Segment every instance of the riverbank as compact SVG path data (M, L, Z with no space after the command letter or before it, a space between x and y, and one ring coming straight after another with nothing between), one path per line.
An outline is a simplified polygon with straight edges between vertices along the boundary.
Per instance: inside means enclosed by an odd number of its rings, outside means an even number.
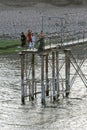
M18 40L0 40L0 54L12 54L20 52L23 48L21 48L21 42Z
M35 33L40 33L40 32L42 29L42 27L44 31L44 33L48 33L53 32L61 30L59 29L61 25L60 21L60 17L63 17L64 19L63 23L64 28L63 26L64 31L74 31L87 30L87 6L85 5L73 5L58 7L60 6L55 6L51 4L47 3L38 3L34 5L31 6L31 5L21 7L19 6L9 6L5 4L4 5L2 1L2 3L0 3L0 18L1 16L0 23L0 39L6 38L13 39L19 39L20 37L21 32L23 32L26 34L28 29L30 29ZM45 16L43 20L43 22L42 21L42 16ZM53 18L51 19L49 19L49 16ZM43 23L43 27L42 26L42 22Z

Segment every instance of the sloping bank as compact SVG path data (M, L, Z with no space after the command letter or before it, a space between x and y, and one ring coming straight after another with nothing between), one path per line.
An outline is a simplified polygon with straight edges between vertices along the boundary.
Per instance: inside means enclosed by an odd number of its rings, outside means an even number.
M14 44L16 45L9 45L8 47L8 45L4 47L0 47L1 50L2 48L2 50L11 48L18 47L18 44Z
M15 53L19 52L22 48L21 49L21 44L20 40L0 40L0 54L4 54Z

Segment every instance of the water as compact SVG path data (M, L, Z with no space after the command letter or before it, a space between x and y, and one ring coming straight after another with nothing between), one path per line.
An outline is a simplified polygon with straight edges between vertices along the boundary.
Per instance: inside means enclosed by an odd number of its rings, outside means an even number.
M21 96L20 85L20 64L19 58L17 58L14 56L4 56L0 57L0 130L87 130L87 91L85 87L79 77L78 76L74 84L74 85L71 90L70 98L68 99L62 99L54 104L47 103L47 104L45 107L41 105L40 100L41 99L37 99L33 102L28 102L28 100L26 101L26 105L21 105L21 99L20 94ZM87 67L87 61L86 61L82 68L84 72L86 71Z

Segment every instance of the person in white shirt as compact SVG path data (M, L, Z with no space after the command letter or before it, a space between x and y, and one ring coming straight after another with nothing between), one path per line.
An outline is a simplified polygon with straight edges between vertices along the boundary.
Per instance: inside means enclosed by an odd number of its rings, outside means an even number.
M32 41L31 45L32 43L31 48L34 49L35 41L35 37L33 33L32 34Z

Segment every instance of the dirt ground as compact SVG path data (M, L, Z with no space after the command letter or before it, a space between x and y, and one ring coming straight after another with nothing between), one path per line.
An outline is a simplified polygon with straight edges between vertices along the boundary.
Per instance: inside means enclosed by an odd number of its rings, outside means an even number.
M12 1L14 0L4 0L2 1L0 0L0 38L5 37L16 38L20 37L20 33L23 32L27 33L27 30L31 29L33 32L38 33L43 29L45 33L50 33L53 31L55 32L60 30L60 26L63 27L64 31L86 31L87 29L87 6L85 5L77 5L61 6L61 7L46 3L38 3L32 4L34 3L29 3L28 0L22 1L24 0L15 0L15 2ZM61 22L61 18L64 18L64 21Z

